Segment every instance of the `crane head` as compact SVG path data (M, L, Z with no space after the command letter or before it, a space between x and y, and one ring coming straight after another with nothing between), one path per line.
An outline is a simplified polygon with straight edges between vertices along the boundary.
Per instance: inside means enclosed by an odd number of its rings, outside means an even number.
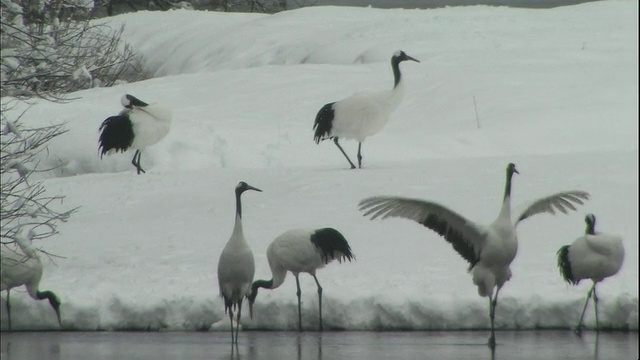
M586 233L591 235L595 234L595 228L596 218L594 214L590 213L585 216L585 221L587 225Z
M37 298L40 299L47 299L54 310L56 314L59 325L62 327L60 309L61 302L57 295L51 291L41 291L43 292L38 291L37 294Z
M134 106L137 107L143 107L148 106L148 104L144 102L129 94L125 94L121 99L121 102L124 107L128 109L132 109Z
M264 280L258 280L254 281L251 287L251 290L246 296L249 302L250 317L252 318L253 310L253 305L255 302L256 296L257 298L259 288L262 287L268 289L273 289L273 279L272 279L268 281Z
M247 295L246 296L249 302L249 307L250 317L252 320L253 316L253 305L257 296L258 292L258 290L259 289L255 288Z
M399 63L403 61L408 61L406 60L414 61L420 63L420 61L406 54L404 51L399 50L395 52L392 58L392 60L394 60L398 62Z
M236 187L236 192L240 193L241 194L245 191L250 190L259 191L257 192L261 192L263 191L250 185L243 181L242 181L238 183Z

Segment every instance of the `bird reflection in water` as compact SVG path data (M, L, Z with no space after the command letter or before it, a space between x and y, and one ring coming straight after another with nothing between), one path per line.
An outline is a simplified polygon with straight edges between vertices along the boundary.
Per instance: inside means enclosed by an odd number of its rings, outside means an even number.
M309 344L315 342L316 346L315 346L317 351L312 351L312 345L309 345L308 348L303 351L303 337L305 337L304 333L298 333L297 342L297 360L305 360L310 359L311 354L315 352L317 356L316 355L316 360L322 360L322 334L320 331L315 338L315 341L308 341ZM304 353L310 356L303 358L302 354ZM311 340L311 336L306 336Z

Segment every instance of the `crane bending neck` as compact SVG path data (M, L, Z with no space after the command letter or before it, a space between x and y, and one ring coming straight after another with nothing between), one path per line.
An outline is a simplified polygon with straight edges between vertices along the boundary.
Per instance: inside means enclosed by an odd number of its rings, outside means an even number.
M53 302L57 301L57 297L53 292L49 291L37 291L36 293L36 297L38 300L42 300L46 299L50 301L50 302L54 301Z
M273 283L273 279L269 280L256 280L252 285L252 293L254 290L256 293L259 288L272 289L274 288Z
M250 302L253 302L257 296L259 288L272 289L274 288L273 283L273 279L269 280L257 280L253 282L251 290L249 297Z
M283 284L286 277L287 271L283 271L279 269L272 269L272 279L268 280L256 280L252 285L252 292L257 292L259 288L271 289L275 289Z

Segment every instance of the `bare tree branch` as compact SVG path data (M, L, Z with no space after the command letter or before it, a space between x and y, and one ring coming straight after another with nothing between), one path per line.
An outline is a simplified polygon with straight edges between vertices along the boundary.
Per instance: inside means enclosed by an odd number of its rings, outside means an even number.
M11 102L3 102L1 119L3 127L11 123L14 130L10 132L3 132L0 138L0 240L2 244L13 243L25 228L33 232L33 240L45 239L58 233L58 225L67 221L78 208L67 210L58 210L57 206L62 204L64 196L47 194L42 180L31 180L31 176L40 169L37 155L48 150L46 146L52 139L65 133L64 124L60 124L41 127L25 128L20 121L25 112L19 115L17 119L8 119L6 115L11 106Z

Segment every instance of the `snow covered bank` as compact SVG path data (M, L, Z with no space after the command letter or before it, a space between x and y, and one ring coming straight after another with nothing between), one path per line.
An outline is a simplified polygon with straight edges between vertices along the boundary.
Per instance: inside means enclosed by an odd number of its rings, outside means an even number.
M602 231L617 233L624 237L627 256L621 272L599 286L601 325L617 329L638 329L638 2L608 1L547 10L533 10L479 7L426 10L386 10L327 7L303 9L275 15L201 13L184 11L128 14L114 19L127 24L125 35L161 77L138 83L75 93L81 99L65 104L38 103L26 113L24 121L39 123L66 121L70 131L53 143L42 165L62 165L60 170L45 175L48 192L66 195L65 206L82 206L57 238L35 244L67 258L45 263L46 271L41 286L60 295L65 329L168 329L185 330L228 329L216 281L217 258L231 233L234 207L233 188L240 179L265 190L245 198L245 233L256 257L256 278L270 278L265 252L270 241L289 228L333 226L346 235L356 255L356 262L331 265L317 273L324 288L324 325L336 329L472 329L488 327L488 303L477 295L463 260L439 236L405 220L368 221L357 210L358 201L370 195L391 194L424 198L440 202L479 222L491 222L499 208L505 164L515 161L521 173L514 181L515 204L557 191L575 189L590 191L593 199L573 214L535 217L519 226L519 253L512 265L513 277L503 288L496 318L498 328L568 328L576 323L589 284L569 288L561 279L554 260L557 249L583 233L585 213L596 213ZM390 55L400 48L423 63L402 65L408 93L385 130L363 144L364 170L346 171L343 157L331 143L314 144L311 127L320 106L360 90L391 87ZM163 101L174 108L174 121L168 137L142 154L145 176L137 176L130 163L133 152L99 159L97 149L98 126L105 118L118 112L120 95L128 92L148 102ZM245 329L295 329L296 314L295 281L290 277L280 289L260 292L253 321L243 319ZM25 293L13 291L12 297L14 329L56 329L55 318L48 304L31 300ZM317 326L317 297L314 279L302 275L303 323L310 330ZM344 142L345 151L355 154L354 142ZM586 323L593 327L595 320L590 309ZM6 328L6 314L3 306L1 327ZM477 129L474 98L480 124Z

